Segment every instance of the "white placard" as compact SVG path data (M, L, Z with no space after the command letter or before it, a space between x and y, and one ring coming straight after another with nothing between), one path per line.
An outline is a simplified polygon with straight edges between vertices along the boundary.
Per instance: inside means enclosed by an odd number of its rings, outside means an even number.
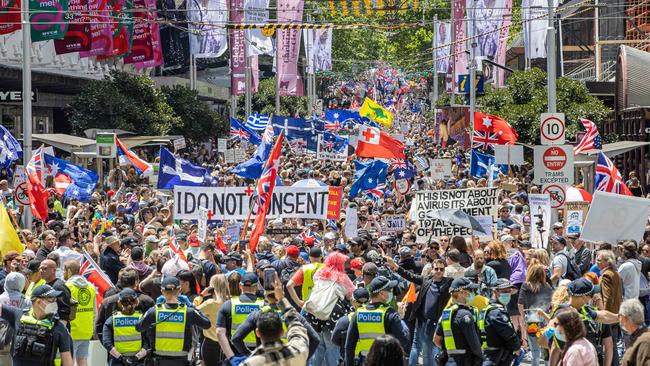
M551 225L551 206L549 194L529 194L528 196L530 211L530 239L531 245L535 248L547 248L549 233ZM541 226L538 225L541 219ZM540 233L540 228L541 230L541 236Z
M347 238L352 238L357 236L358 230L358 218L357 211L356 207L348 207L346 210L346 216L345 221L344 232Z
M177 151L186 147L186 142L184 137L181 137L181 138L174 140L173 143L174 149Z
M567 185L572 185L574 182L574 158L573 147L569 145L556 145L552 146L534 146L534 183L542 185L550 184Z
M524 165L524 152L523 145L504 145L494 144L495 158L495 164Z
M586 220L582 230L581 239L594 242L603 241L615 245L620 240L626 240L631 239L640 242L643 240L647 218L650 213L650 200L644 198L634 197L605 192L595 191L592 202L587 214Z
M207 235L207 224L209 211L208 209L203 207L199 207L198 224L197 236L199 241L204 242Z
M218 137L217 144L217 151L220 152L225 152L227 149L227 139L219 138Z
M452 177L452 163L451 159L429 159L429 163L431 174L431 178L435 180L442 179L447 179Z
M235 149L226 149L224 153L224 162L228 164L235 163Z
M226 229L225 238L228 243L234 243L238 241L241 233L241 224L237 222L234 222L227 226Z
M406 223L406 219L405 215L389 214L385 214L381 216L383 220L382 231L382 235L394 235L403 232L405 228Z
M540 117L540 140L542 145L563 145L565 142L565 117L563 113L542 113Z
M244 161L246 156L246 152L244 148L237 148L239 149L234 149L234 154L233 159L235 163L240 163Z
M23 165L16 165L15 170L14 168L13 183L13 188L17 187L20 183L26 182L27 179L25 171Z
M346 161L348 156L348 143L345 144L345 148L341 151L336 151L336 143L325 141L323 133L318 135L316 158L320 160L341 161Z

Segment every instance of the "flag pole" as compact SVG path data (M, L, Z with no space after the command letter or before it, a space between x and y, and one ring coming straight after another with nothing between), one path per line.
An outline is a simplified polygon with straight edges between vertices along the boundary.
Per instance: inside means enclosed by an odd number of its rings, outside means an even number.
M17 231L23 240L23 241L27 246L27 241L25 236L17 222L17 221L14 215L11 211L12 210L7 209L6 205L4 205L5 207L6 212L7 212L12 222L12 224L17 228L16 232Z

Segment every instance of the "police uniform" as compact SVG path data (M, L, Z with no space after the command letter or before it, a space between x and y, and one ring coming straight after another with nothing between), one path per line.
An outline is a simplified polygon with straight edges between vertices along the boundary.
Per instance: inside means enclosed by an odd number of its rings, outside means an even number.
M450 303L443 311L435 332L436 335L443 338L443 344L448 359L447 364L465 365L470 366L480 365L483 359L479 331L476 323L477 319L477 315L474 309L464 304L454 303ZM454 292L466 289L473 291L477 291L480 287L466 278L462 277L454 279L450 287L450 292Z
M487 307L480 312L478 322L478 326L481 333L482 341L482 349L484 353L484 359L483 366L510 366L513 361L513 355L520 347L520 341L506 308L506 304L502 304L492 299ZM499 279L496 284L495 289L506 289L512 287L509 281L505 279Z
M183 365L188 364L188 355L192 345L192 327L196 326L201 329L208 329L211 324L209 319L199 311L184 304L174 303L170 304L164 303L149 309L136 325L137 332L151 331L153 339L149 340L153 346L152 354L154 359L160 366L171 365ZM175 290L180 288L180 281L174 277L165 277L162 282L162 290Z
M350 320L345 347L346 351L345 355L346 365L351 366L355 364L355 356L359 359L364 359L373 343L378 336L389 334L395 337L400 343L404 349L408 349L409 345L409 331L405 324L401 319L398 312L388 305L383 303L371 303L360 307L353 315ZM372 280L368 287L368 291L374 295L382 291L392 291L397 284L395 280L390 280L383 276L378 276Z
M61 323L56 315L51 316L41 319L37 319L32 309L24 313L20 309L2 304L1 318L7 321L15 330L12 354L14 366L53 366L58 353L72 352L72 345L70 335L66 327ZM38 298L54 298L60 296L62 292L54 290L51 286L45 284L34 288L31 298L33 302Z
M137 359L136 354L143 349L147 350L149 347L147 339L144 334L136 330L136 325L140 320L142 316L142 312L136 311L132 314L125 314L116 310L106 321L103 326L103 333L102 344L109 353L109 366L136 365L140 365L144 363L144 357ZM120 301L127 299L136 300L138 296L134 289L126 288L121 291L119 295ZM124 357L118 359L110 355L110 352L113 347Z

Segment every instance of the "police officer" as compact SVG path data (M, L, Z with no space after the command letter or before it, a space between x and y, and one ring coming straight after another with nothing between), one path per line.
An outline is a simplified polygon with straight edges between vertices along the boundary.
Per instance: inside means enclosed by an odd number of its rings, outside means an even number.
M393 294L393 290L397 285L397 281L389 279L383 276L378 276L371 281L367 288L371 295L370 303L357 309L349 324L345 346L346 351L345 356L346 365L350 366L355 365L355 355L362 359L366 356L375 339L380 335L389 334L395 337L400 343L403 349L408 349L409 345L409 331L396 310L389 306L392 300Z
M513 361L513 354L519 355L520 351L520 340L512 323L507 311L507 306L511 299L511 294L515 287L506 279L498 279L492 291L492 298L486 308L482 310L479 316L478 324L482 339L482 347L485 357L483 366L510 366Z
M165 302L149 309L136 325L136 331L141 332L149 330L153 335L149 342L153 345L152 355L157 366L170 366L189 365L188 356L192 343L192 327L195 326L201 329L208 329L211 324L209 319L199 311L180 303L178 299L181 289L179 280L175 277L167 276L162 280L161 287Z
M239 327L246 319L250 315L256 311L260 310L264 304L264 300L257 297L258 278L256 274L251 272L247 272L242 277L240 283L241 295L226 301L221 307L217 315L216 325L217 329L217 335L220 347L228 359L232 359L235 355L229 339L233 336ZM251 350L257 347L257 339L254 333L250 333L244 339L244 344Z
M478 328L476 324L476 317L475 310L467 305L473 301L480 286L464 277L460 277L453 280L450 286L451 297L451 303L444 309L435 331L434 342L438 347L443 347L446 352L446 356L442 354L439 364L444 365L474 366L482 364L483 357L481 347L481 343Z
M76 317L70 321L70 331L73 341L73 352L78 366L86 366L89 352L89 341L93 338L95 315L95 301L96 291L95 287L82 276L79 275L81 263L75 260L69 260L64 263L64 278L66 281L66 285L70 291L71 297L75 299L77 303Z
M571 282L567 287L570 298L569 304L562 304L555 307L552 312L551 317L554 317L558 309L570 306L577 310L586 327L587 333L586 337L596 348L598 355L600 365L611 365L613 360L614 346L611 334L611 327L607 324L616 324L618 321L618 316L608 311L600 310L590 305L593 294L600 292L600 286L594 286L592 282L585 278L580 278ZM564 342L559 341L554 337L553 344L551 351L551 365L553 361L559 359L559 355L564 346Z
M61 295L60 291L55 290L50 286L45 284L37 287L33 290L31 295L32 305L31 309L25 313L20 309L2 304L0 311L0 317L8 322L15 330L15 334L12 353L14 366L49 366L53 365L58 352L60 354L61 366L73 366L72 352L72 343L70 335L66 327L58 318L57 297Z
M136 310L138 303L138 294L132 288L125 288L119 293L118 308L106 321L103 326L103 333L102 343L104 347L108 352L110 356L109 366L123 366L139 365L144 363L144 359L148 353L148 343L146 337L140 332L136 330L135 326L140 320L143 314Z

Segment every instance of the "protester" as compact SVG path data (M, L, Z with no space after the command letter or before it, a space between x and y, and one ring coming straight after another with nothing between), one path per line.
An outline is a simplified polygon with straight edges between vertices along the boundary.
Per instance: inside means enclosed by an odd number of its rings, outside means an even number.
M594 345L585 338L587 333L584 325L577 311L570 309L559 311L556 317L556 325L554 334L557 339L565 343L561 356L561 365L574 365L595 366L599 365Z
M639 292L641 269L641 263L638 259L637 246L635 242L631 241L625 241L618 248L620 254L624 262L619 265L618 270L623 286L623 300L639 298Z
M373 343L368 353L368 357L366 363L367 366L382 366L405 365L404 358L404 351L398 340L394 337L390 335L381 335Z
M645 311L644 306L636 299L630 299L624 301L621 305L619 314L621 327L625 333L629 335L631 339L631 343L626 351L620 364L623 366L644 365L650 362L650 333L645 325L645 319L644 315Z
M537 332L542 328L543 324L536 314L536 310L539 309L546 311L550 310L551 299L553 290L546 280L545 268L540 264L534 264L529 266L525 281L520 290L518 300L518 308L520 315L524 320L525 327L521 329L522 343L524 348L529 348L532 356L531 362L533 366L539 366L541 358L541 350L537 340Z

